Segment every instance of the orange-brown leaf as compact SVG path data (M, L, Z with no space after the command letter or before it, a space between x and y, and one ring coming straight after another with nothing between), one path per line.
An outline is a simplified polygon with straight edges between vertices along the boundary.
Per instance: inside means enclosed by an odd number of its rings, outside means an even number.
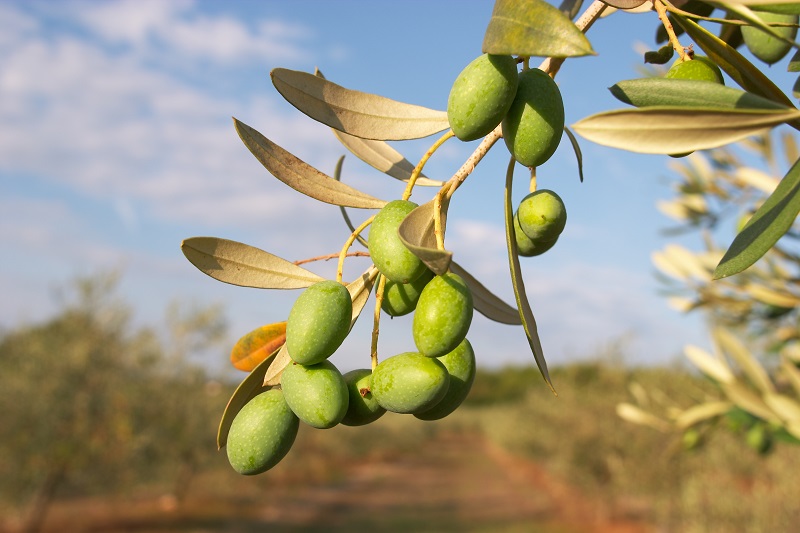
M284 321L262 326L241 337L234 346L231 353L231 361L234 367L240 370L250 372L263 360L285 343L286 333L286 321Z

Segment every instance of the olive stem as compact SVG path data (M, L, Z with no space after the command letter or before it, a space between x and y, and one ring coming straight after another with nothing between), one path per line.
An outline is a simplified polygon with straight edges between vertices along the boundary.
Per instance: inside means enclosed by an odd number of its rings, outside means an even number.
M667 15L667 10L664 4L661 0L654 0L653 4L658 15L667 33L670 42L682 61L686 60L687 55L683 47L679 41L672 25Z
M444 251L444 234L442 224L442 198L444 189L441 189L434 199L434 234L436 239L437 249Z
M376 215L373 215L368 218L352 232L343 246L339 254L336 279L337 282L342 283L343 275L344 260L347 254L349 248L364 229L372 223Z
M371 368L374 371L378 364L378 348L379 329L381 310L385 287L386 278L381 274L376 291L376 302L374 314L373 327L371 343Z
M499 124L493 131L486 136L475 150L465 162L448 181L443 187L444 193L443 200L449 200L460 185L474 170L477 165L485 156L491 148L502 136L502 128Z
M429 148L416 165L412 173L402 196L402 200L409 200L416 182L421 173L424 166L430 158L443 143L455 135L452 129L450 129Z
M531 175L530 176L529 191L532 193L536 191L537 189L537 180L536 167L531 167L530 170Z
M298 266L308 263L319 261L327 261L331 259L337 258L340 256L340 252L331 254L323 255L295 261L293 263ZM368 257L371 255L367 252L361 251L357 251L353 252L350 252L345 255L348 257Z

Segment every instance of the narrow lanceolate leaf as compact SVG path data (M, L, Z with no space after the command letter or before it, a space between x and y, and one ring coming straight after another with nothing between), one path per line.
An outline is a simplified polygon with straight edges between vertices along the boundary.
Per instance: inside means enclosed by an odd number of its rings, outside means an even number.
M723 328L714 328L712 331L713 336L719 347L737 363L751 382L754 385L763 393L770 392L774 392L775 388L766 371L755 358L742 342L727 330Z
M582 152L576 137L568 127L564 127L564 130L568 137L575 153L576 158L577 162L580 182L583 182L584 178L583 171L583 161Z
M573 124L572 128L583 137L599 144L634 152L657 154L672 154L719 147L745 138L768 128L800 118L800 111L794 109L788 110L720 109L688 107L655 106L640 108L616 110L593 115Z
M622 102L638 107L665 106L718 108L719 109L755 109L788 110L787 106L782 105L757 95L713 82L668 78L643 78L621 81L609 88L612 94Z
M718 402L710 402L693 406L680 413L675 419L676 426L681 429L685 429L703 421L726 414L733 407L733 403L720 401Z
M589 55L595 53L585 35L561 11L542 0L496 0L493 11L484 39L482 49L484 53L547 57L568 57Z
M795 1L797 0L726 0L725 5L746 5L759 11L787 14L800 14L800 4Z
M220 449L226 445L228 434L232 423L237 413L253 398L261 392L265 390L263 386L264 376L279 351L276 350L255 367L253 371L241 382L229 400L224 411L218 427L217 440L217 444Z
M243 371L250 372L270 355L276 352L285 343L286 321L283 321L262 326L250 332L239 339L232 349L230 358L234 367Z
M285 343L284 343L264 374L262 374L263 380L263 386L268 387L275 386L280 384L280 377L284 369L292 362L287 347Z
M547 367L535 319L526 295L521 269L514 231L512 197L512 180L515 163L513 157L508 166L506 179L504 208L506 237L512 283L521 321L530 347L541 374L553 393L557 394L552 384Z
M778 393L768 393L764 395L764 401L778 417L787 422L800 422L800 405L794 398Z
M351 233L355 233L356 229L352 222L348 213L345 207L340 206L340 211L347 226L350 229ZM335 169L333 178L338 181L341 181L341 174L345 155L343 155L338 159ZM367 241L360 234L356 234L356 238L364 247L368 247Z
M440 275L445 274L450 267L452 259L452 252L438 249L436 242L434 218L434 199L414 209L409 213L399 227L398 232L400 238L407 248L424 262L435 274ZM442 205L442 231L444 232L446 224L446 206Z
M429 109L424 107L400 102L380 96L347 89L314 74L280 68L271 71L272 82L280 94L295 107L310 117L337 130L362 138L381 140L405 140L425 137L449 129L449 124L446 112Z
M462 267L455 262L450 263L450 271L460 276L465 282L471 291L473 298L473 303L475 310L492 320L500 323L512 325L521 325L521 321L519 311L505 302L490 291L473 276Z
M795 44L792 40L788 39L777 32L775 28L766 23L757 14L745 4L735 3L729 3L725 6L725 10L730 14L734 15L739 19L744 21L770 35L776 40L782 41L791 44Z
M791 100L764 74L734 48L695 22L681 15L673 13L671 15L674 19L704 51L708 57L724 71L741 87L747 91L789 107L793 107Z
M659 431L665 432L669 432L672 428L669 423L642 409L629 403L621 403L616 406L616 412L619 417L626 421L650 427Z
M720 383L726 384L735 382L735 377L727 364L721 359L716 358L707 352L695 346L689 345L684 348L684 352L687 358L691 360L704 374Z
M323 202L341 206L370 209L383 207L387 202L373 197L356 189L337 181L304 162L292 154L269 140L256 130L234 118L235 127L244 144L271 174L299 192Z
M268 289L293 289L304 288L325 279L284 259L257 248L234 241L211 237L193 237L183 241L181 247L182 251L189 261L204 273L217 280L239 286Z
M378 270L373 264L368 270L352 282L347 285L353 304L351 323L352 328L366 304L373 286L378 274Z
M369 139L365 139L344 133L334 129L334 133L341 143L352 153L367 164L391 177L405 182L409 180L414 169L414 165L393 148L386 142ZM416 181L415 185L426 186L442 186L443 182L429 179L422 174Z
M714 279L719 279L739 273L751 266L769 250L792 226L800 210L800 159L789 171L775 190L759 208L735 238L713 273Z
M740 408L752 414L769 422L780 423L780 420L759 395L756 394L750 389L738 382L731 382L733 383L722 384L722 390L728 398Z

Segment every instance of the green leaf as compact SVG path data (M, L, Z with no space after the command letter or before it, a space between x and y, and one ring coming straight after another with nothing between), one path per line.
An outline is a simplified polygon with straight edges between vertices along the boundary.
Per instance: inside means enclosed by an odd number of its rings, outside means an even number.
M621 81L609 88L613 96L625 103L638 107L665 106L690 107L702 107L724 109L774 109L786 110L790 108L754 94L713 82L667 78L643 78Z
M584 180L583 167L582 163L583 163L582 151L581 150L577 139L570 129L565 126L564 130L568 137L573 148L577 160L579 175L579 177L581 184Z
M398 229L398 233L401 240L407 248L424 262L428 268L438 275L446 273L450 267L452 259L452 252L438 249L436 244L434 218L434 199L412 210L400 225ZM442 232L446 225L446 205L442 205Z
M553 393L557 395L550 378L540 339L535 319L526 295L514 230L512 198L512 182L515 160L511 158L508 167L506 176L504 210L505 216L505 228L510 270L513 288L520 318L530 347L541 374Z
M800 211L800 161L797 161L781 181L775 190L759 208L742 229L732 243L713 273L714 280L727 277L743 271L752 265L768 251L791 227Z
M659 154L673 154L717 147L737 141L771 127L800 118L800 111L794 109L786 110L720 109L689 107L654 106L641 108L610 111L587 117L572 125L576 132L587 139L596 143L633 152Z
M374 168L396 179L407 182L410 178L415 166L386 142L369 139L365 139L344 133L334 129L334 133L339 141L352 153L360 159ZM445 182L429 179L421 174L414 185L441 187Z
M473 298L473 305L476 310L491 320L504 324L515 325L521 325L520 315L518 310L509 305L491 292L474 277L462 267L453 261L450 265L451 272L460 276L465 282L471 291Z
M263 385L264 376L274 360L279 351L285 344L279 349L277 349L260 363L254 369L239 385L229 400L225 408L218 427L217 440L217 446L220 449L226 445L228 434L232 423L236 415L249 401L263 391L266 390Z
M235 127L240 137L246 146L270 173L286 184L305 195L323 202L341 206L372 209L379 209L387 203L337 181L304 162L289 152L269 140L256 130L234 118Z
M594 54L591 45L582 32L560 11L542 0L496 0L493 11L484 39L482 49L483 53L549 57L569 57L590 55Z
M449 129L449 124L446 112L399 102L380 96L347 89L314 74L280 68L271 71L272 82L280 94L290 103L302 112L317 121L348 134L363 138L381 140L405 140L425 137Z
M211 277L220 281L238 286L268 289L293 289L304 288L325 279L284 259L257 248L234 241L211 237L193 237L182 241L181 249L188 260L200 270Z
M724 71L741 87L747 91L789 107L794 107L788 97L765 75L734 48L693 21L683 16L672 13L674 19L704 51L708 57Z
M786 0L786 2L774 2L770 0L727 0L724 4L728 6L741 5L747 5L756 10L784 14L800 14L800 4L794 2L794 0Z
M800 49L794 53L794 54L790 60L786 70L789 72L800 72Z

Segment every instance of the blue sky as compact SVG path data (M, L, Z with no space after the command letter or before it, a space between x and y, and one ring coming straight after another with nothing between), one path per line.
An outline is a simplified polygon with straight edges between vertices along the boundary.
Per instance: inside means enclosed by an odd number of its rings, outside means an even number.
M318 66L328 78L344 86L442 110L454 77L479 53L492 2L244 1L230 2L129 0L100 2L0 2L0 244L2 248L0 326L5 328L45 318L57 309L51 291L75 277L109 269L122 269L121 294L133 304L140 323L159 323L170 300L225 305L232 340L262 324L284 319L297 293L238 288L208 279L185 260L178 247L183 238L205 234L241 241L293 260L337 251L349 233L335 208L304 197L272 178L240 143L230 119L234 116L328 174L344 152L328 129L316 123L283 101L269 81L268 71L277 66L309 71ZM656 200L669 198L667 157L634 155L583 142L586 181L580 184L570 144L564 141L554 157L539 170L539 186L553 189L565 200L570 218L560 242L547 254L524 262L526 283L550 365L591 356L608 345L625 338L627 360L635 363L666 362L677 356L685 343L707 344L700 315L684 317L669 309L653 273L649 255L669 242L658 233L671 223L655 209ZM501 142L457 193L451 206L447 242L459 262L507 301L513 302L502 228L502 185L507 155ZM642 42L652 47L657 19L651 14L616 14L598 22L588 35L599 56L568 60L557 79L564 95L568 125L593 112L619 107L606 88L617 81L637 77ZM522 329L493 323L478 315L469 334L482 365L532 362ZM349 156L345 161L343 180L385 199L399 197L403 186ZM333 360L344 370L368 364L370 319L362 320ZM477 144L449 141L426 166L428 176L446 180ZM413 349L408 319L383 322L380 350L383 356ZM394 144L412 161L417 160L433 139ZM344 275L352 278L367 265L353 261ZM331 276L331 264L317 264L309 268ZM358 222L367 214L350 213ZM521 199L525 185L515 189Z

